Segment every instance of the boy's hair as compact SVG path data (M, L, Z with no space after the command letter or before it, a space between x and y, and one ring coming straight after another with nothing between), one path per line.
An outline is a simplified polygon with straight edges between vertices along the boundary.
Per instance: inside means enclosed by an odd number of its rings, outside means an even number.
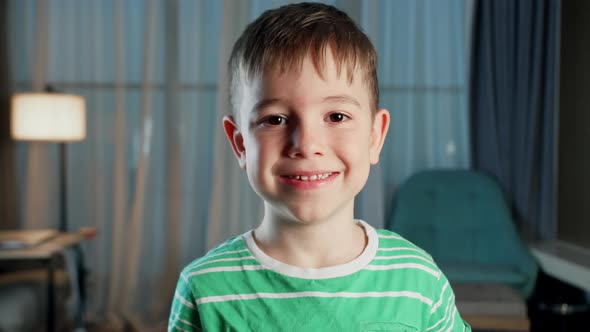
M325 66L325 57L326 47L330 47L335 59L338 76L342 71L343 65L346 65L347 79L352 82L354 69L360 68L364 75L364 79L370 90L371 110L375 111L378 107L379 95L377 75L377 54L369 39L347 14L330 5L318 3L301 3L283 6L277 9L267 10L248 26L234 45L229 62L230 101L233 109L237 111L237 95L242 82L251 81L265 70L277 70L284 72L294 69L299 70L305 57L310 54L320 76Z

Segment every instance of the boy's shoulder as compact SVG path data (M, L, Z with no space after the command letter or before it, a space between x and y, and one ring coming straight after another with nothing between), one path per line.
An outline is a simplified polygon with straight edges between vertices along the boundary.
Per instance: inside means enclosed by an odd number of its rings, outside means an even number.
M404 251L411 251L422 254L426 258L433 262L434 262L432 257L430 254L401 235L393 231L384 229L376 229L377 234L379 239L379 251L397 252L401 254Z
M209 271L209 269L232 266L236 262L252 257L246 245L242 234L231 238L210 250L204 255L194 260L185 267L182 272L182 275L188 278L192 276L204 273Z

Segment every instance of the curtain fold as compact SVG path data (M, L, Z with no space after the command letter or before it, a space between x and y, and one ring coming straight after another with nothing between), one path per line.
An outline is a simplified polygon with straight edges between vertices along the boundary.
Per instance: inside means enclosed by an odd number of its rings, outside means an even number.
M549 239L555 237L555 177L556 139L555 135L556 117L558 113L558 82L559 50L558 43L560 7L560 0L487 1L477 1L473 27L471 93L470 97L473 157L473 167L495 177L502 186L514 210L517 222L524 236L530 240Z
M120 312L127 312L135 306L137 299L137 291L140 286L137 281L141 275L140 268L140 251L143 247L145 230L143 229L145 224L144 216L145 212L146 197L149 193L147 182L152 170L151 159L155 156L152 152L153 148L154 131L153 99L151 83L153 79L154 64L155 35L158 22L158 18L155 1L149 0L146 4L146 13L145 27L143 31L142 74L142 79L140 85L140 111L139 148L136 152L138 160L133 177L135 184L132 195L129 220L125 232L127 236L124 249L125 257L124 263L122 292L118 294L119 298L116 309Z
M175 288L178 276L177 270L182 266L180 262L181 254L181 244L178 240L181 236L183 205L182 197L184 190L183 176L185 167L190 167L183 158L180 147L181 143L180 129L181 125L179 105L179 95L178 91L180 67L178 63L178 38L179 34L178 15L178 0L170 0L165 3L165 34L169 36L165 41L166 55L165 70L166 74L165 81L166 86L165 95L165 107L166 111L165 124L165 143L167 147L165 157L167 161L166 167L166 183L167 189L165 209L166 213L167 234L165 234L165 249L167 256L163 269L160 273L162 282L159 297L160 308L154 308L158 316L167 314L169 309L166 301L170 295L169 290Z
M125 114L126 96L124 84L126 80L125 73L125 55L123 26L122 22L123 18L121 2L115 2L112 11L114 22L113 44L116 71L114 92L115 102L115 143L114 148L113 191L113 200L112 247L110 267L111 274L110 281L100 277L96 286L100 289L108 289L108 292L98 295L97 304L108 312L114 310L119 300L118 294L122 293L122 285L123 269L121 252L124 252L125 227L128 214L128 184L126 170L128 163L126 138L125 131L127 127ZM97 269L104 271L107 263L101 259ZM100 231L106 226L103 220L98 220ZM105 252L105 241L101 241L100 252Z

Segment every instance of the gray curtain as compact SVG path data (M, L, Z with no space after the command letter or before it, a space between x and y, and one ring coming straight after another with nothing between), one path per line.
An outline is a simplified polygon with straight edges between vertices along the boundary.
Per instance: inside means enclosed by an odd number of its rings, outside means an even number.
M10 99L12 87L10 76L8 46L8 12L7 8L8 4L6 0L0 0L0 199L0 229L7 229L16 228L17 224L16 205L16 169L15 164L16 144L10 139Z
M494 176L502 186L515 214L515 220L526 239L547 239L555 237L555 187L556 133L558 106L559 31L560 0L481 0L476 3L473 25L470 104L472 133L472 163L474 168Z

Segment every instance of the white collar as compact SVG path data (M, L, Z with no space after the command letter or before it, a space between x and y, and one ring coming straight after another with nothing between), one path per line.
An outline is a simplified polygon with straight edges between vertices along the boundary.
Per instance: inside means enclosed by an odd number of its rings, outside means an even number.
M379 240L377 232L372 226L361 220L356 220L356 223L364 229L367 239L367 245L361 254L353 260L344 264L329 267L319 268L303 268L287 264L279 261L269 256L260 249L256 243L253 236L253 230L242 235L248 248L254 257L264 266L278 273L292 277L307 279L324 279L340 277L349 275L359 271L365 267L373 260L377 253Z

